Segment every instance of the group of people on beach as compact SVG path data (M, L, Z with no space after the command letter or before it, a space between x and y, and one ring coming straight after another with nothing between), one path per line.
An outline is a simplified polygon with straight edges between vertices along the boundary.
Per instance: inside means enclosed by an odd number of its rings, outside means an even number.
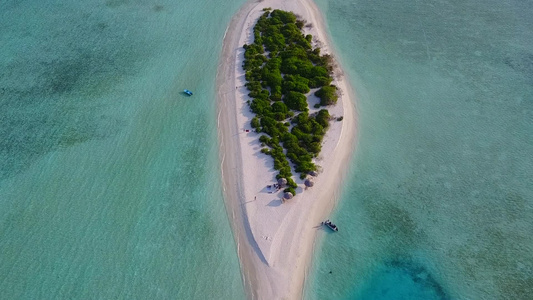
M267 185L267 188L271 189L273 188L276 190L272 190L268 193L274 193L280 190L281 188L281 186L280 185L276 183L276 184L271 185Z

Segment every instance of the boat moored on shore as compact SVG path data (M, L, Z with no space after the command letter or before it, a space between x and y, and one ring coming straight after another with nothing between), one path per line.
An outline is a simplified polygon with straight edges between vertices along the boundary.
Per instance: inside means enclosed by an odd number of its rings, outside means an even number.
M338 227L329 220L325 220L327 221L322 222L322 225L324 225L333 231L337 232L338 231Z

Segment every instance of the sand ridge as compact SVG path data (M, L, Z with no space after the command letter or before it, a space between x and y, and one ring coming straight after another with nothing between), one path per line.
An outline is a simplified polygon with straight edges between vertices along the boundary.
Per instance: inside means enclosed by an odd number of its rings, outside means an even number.
M319 41L323 53L332 53L329 40L325 32L325 25L318 9L311 0L266 0L247 2L234 16L226 32L217 77L217 92L218 124L223 185L228 214L232 223L246 290L250 299L300 299L311 259L315 238L323 229L320 225L334 207L340 186L355 144L356 114L354 106L354 94L339 66L336 71L334 82L342 92L337 104L327 108L332 116L343 116L343 121L332 121L323 142L322 151L316 162L322 169L312 188L304 189L303 180L294 178L299 185L296 196L287 202L281 203L281 191L274 192L266 186L275 184L276 172L273 168L273 158L260 152L259 133L254 133L249 123L254 116L246 102L249 98L242 67L244 52L242 46L253 42L253 27L265 8L280 9L294 12L313 26L305 26L305 31ZM309 96L310 113L314 111L312 107L318 99Z

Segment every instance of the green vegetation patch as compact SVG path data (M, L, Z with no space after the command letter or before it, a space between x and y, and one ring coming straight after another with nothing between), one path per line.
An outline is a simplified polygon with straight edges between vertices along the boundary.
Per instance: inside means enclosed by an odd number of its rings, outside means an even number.
M311 161L321 152L321 144L329 123L330 115L326 109L322 109L317 113L310 116L306 94L313 88L319 88L315 95L321 99L318 107L335 104L337 100L337 86L331 85L333 68L331 55L320 55L320 48L311 47L312 35L303 35L302 29L305 25L305 21L298 19L294 13L284 11L267 9L254 26L254 43L242 46L245 50L243 68L245 70L246 86L252 99L249 103L251 110L257 115L251 120L251 125L257 132L264 133L259 139L263 147L261 152L274 157L274 167L278 172L277 178L286 178L288 182L286 190L294 194L297 186L293 179L289 161L294 164L294 169L303 179L310 171L317 171L317 166Z

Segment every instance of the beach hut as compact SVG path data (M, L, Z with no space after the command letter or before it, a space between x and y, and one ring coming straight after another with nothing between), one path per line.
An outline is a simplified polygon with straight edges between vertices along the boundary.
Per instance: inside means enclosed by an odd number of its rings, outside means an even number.
M308 173L309 175L314 177L318 176L318 173L316 171L312 171Z
M304 182L305 186L308 187L313 187L314 185L314 183L312 179L311 178L307 178Z
M285 192L283 198L286 199L291 199L293 198L293 194L290 192Z
M285 187L287 184L287 179L283 178L279 178L281 179L278 179L278 185L281 187Z

